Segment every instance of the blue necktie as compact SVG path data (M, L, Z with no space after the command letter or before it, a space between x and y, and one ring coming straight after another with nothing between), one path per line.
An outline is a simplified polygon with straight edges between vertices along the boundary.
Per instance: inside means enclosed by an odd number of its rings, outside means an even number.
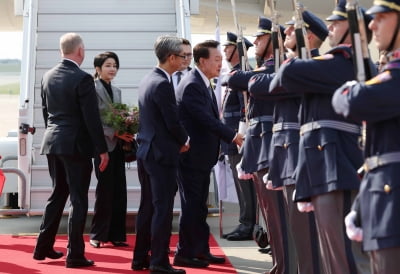
M182 73L183 72L179 71L177 72L176 73L177 79L177 83L178 85L181 79Z

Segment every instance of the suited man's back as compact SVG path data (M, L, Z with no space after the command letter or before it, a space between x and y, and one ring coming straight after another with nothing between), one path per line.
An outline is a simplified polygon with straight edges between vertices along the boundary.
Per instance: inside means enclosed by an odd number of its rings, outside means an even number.
M69 155L77 152L83 155L92 156L94 151L94 145L104 148L104 140L98 137L99 129L101 129L101 125L98 118L100 114L98 110L96 94L92 77L87 73L81 70L77 65L70 61L64 59L63 61L45 74L42 80L42 90L43 108L48 111L44 115L46 129L43 140L41 154L62 154ZM92 144L94 140L97 144Z

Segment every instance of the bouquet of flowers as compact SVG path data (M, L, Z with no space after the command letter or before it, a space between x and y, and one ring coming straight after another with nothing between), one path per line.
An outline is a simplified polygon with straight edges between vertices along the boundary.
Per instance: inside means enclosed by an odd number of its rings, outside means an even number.
M120 103L112 103L109 108L105 110L102 114L102 118L104 123L112 128L117 131L119 135L126 133L134 135L138 132L139 124L139 112L138 107L129 107L128 105ZM137 143L134 138L132 142L127 142L120 139L120 143L124 152L125 162L131 162L136 160Z
M102 113L103 122L114 129L120 134L127 133L131 134L135 134L138 132L139 122L139 112L138 107L130 107L126 104L120 103L112 103L109 108Z

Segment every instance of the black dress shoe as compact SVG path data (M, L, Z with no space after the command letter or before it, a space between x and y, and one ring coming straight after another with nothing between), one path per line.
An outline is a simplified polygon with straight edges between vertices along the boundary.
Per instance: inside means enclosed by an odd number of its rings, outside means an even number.
M136 259L133 260L131 267L134 270L139 270L148 269L150 265L150 256L148 256L145 258L140 260Z
M238 225L234 230L228 233L222 235L222 238L226 239L229 235L231 235L240 231L240 225Z
M46 257L52 259L58 259L62 257L63 257L64 254L62 252L56 251L52 249L46 254L44 254L34 253L33 258L36 260L44 260Z
M210 264L221 264L225 263L225 258L223 257L219 257L215 256L210 253L196 257L199 259L203 261L205 261L209 263Z
M121 247L126 247L130 246L126 243L121 241L112 241L110 242L114 245L112 246Z
M67 259L66 262L66 267L69 268L75 268L86 267L93 266L94 265L94 261L85 259L86 258L81 258L83 259Z
M271 254L271 249L268 245L266 248L262 248L258 249L259 252L263 254Z
M207 261L201 260L197 258L189 258L183 257L179 255L175 255L173 263L174 266L178 266L196 268L204 268L208 266L209 264Z
M226 239L230 241L238 241L253 240L252 235L251 233L235 232L237 233L233 233L229 235L228 235Z
M186 272L186 271L182 269L178 269L174 268L170 265L166 266L162 266L152 265L148 268L150 269L150 273L153 274L169 273L172 274L185 274Z

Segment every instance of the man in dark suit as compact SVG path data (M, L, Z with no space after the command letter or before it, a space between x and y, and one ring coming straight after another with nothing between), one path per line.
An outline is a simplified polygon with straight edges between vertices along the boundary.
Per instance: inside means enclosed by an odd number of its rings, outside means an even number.
M179 232L179 241L173 265L192 267L206 267L211 263L224 263L226 259L213 256L210 252L208 241L210 231L206 220L208 212L207 203L211 170L217 162L221 139L227 142L233 142L240 146L244 137L220 122L216 98L209 80L219 75L222 64L222 55L218 48L220 42L209 40L194 46L193 55L196 66L180 83L176 92L177 98L179 118L183 123L190 136L191 150L181 155L179 163L178 176L178 183L181 199L182 212L180 217Z
M71 202L68 224L68 250L66 264L67 268L92 266L94 262L85 258L83 234L88 208L88 192L93 165L92 160L95 149L99 152L101 160L99 166L101 172L107 167L109 158L99 113L95 88L92 76L79 68L85 56L84 45L81 37L74 33L67 33L60 38L60 51L64 60L44 75L41 83L43 114L46 128L42 144L41 153L47 155L50 176L53 184L53 191L47 203L33 257L37 260L42 260L46 258L55 259L61 258L63 254L53 249L55 238L68 196Z
M179 153L189 150L189 139L188 135L178 119L177 106L171 77L172 73L181 68L183 61L190 57L184 54L182 38L170 36L160 36L155 43L155 53L159 61L158 66L143 78L139 86L139 94L140 126L137 140L139 144L137 155L138 172L141 185L141 200L136 223L136 231L137 235L132 266L132 270L141 270L148 267L152 273L185 273L185 270L176 269L171 266L168 259L170 237L172 225L174 198L178 187L176 182Z
M192 54L192 49L190 41L184 38L182 38L183 42L183 53L186 57L187 58L183 59L183 64L179 70L178 70L172 74L172 80L174 87L175 91L176 90L179 83L182 78L192 69L190 66L192 59L193 55Z

